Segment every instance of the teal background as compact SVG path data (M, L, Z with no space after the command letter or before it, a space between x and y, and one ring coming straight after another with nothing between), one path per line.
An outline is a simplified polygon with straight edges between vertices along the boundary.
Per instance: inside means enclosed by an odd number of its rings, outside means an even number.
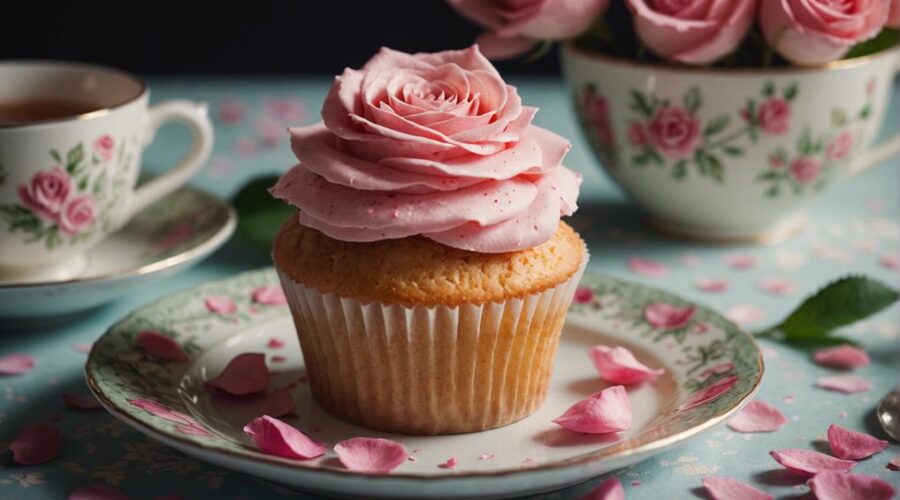
M768 247L709 247L663 239L643 227L641 216L598 166L577 126L568 95L559 79L513 79L526 103L542 108L534 122L573 140L574 146L565 163L585 176L575 224L590 246L592 269L665 288L723 311L737 304L751 304L765 311L765 319L750 329L760 329L783 318L806 295L832 279L851 273L865 273L900 286L898 272L878 265L879 256L900 252L900 226L897 222L900 160L896 159L825 193L811 208L811 220L802 233L783 245ZM70 348L74 344L92 342L122 315L161 296L201 282L270 264L266 254L234 238L198 266L160 283L139 287L121 300L59 325L37 329L0 327L0 356L22 352L36 357L39 365L26 376L0 377L0 498L64 499L72 490L91 484L110 485L137 499L176 494L184 498L313 498L246 475L207 465L153 442L101 412L79 412L66 408L60 396L64 393L84 393L83 370L85 355ZM801 497L808 489L782 470L766 453L779 448L819 449L827 426L833 423L883 436L872 414L878 398L900 381L900 320L896 306L844 332L866 345L874 363L857 372L874 383L871 391L850 396L813 388L816 378L833 372L810 363L808 354L762 340L768 368L758 398L779 407L792 422L772 434L737 434L721 425L678 448L616 473L625 486L627 499L689 498L700 495L701 476L712 474L738 478L779 497ZM228 199L250 178L282 171L296 163L285 141L246 158L236 153L235 140L254 136L264 97L290 97L305 101L312 123L331 80L325 77L305 79L179 78L150 80L153 102L175 97L209 101L214 117L221 101L234 99L247 104L247 116L238 124L216 124L216 148L209 165L192 184ZM22 425L57 419L64 439L61 456L49 464L27 467L15 465L4 449ZM153 173L175 163L189 145L185 132L174 125L162 130L144 156L145 168ZM887 461L900 453L896 442L886 451L860 463L855 472L874 475L900 487L900 473L886 470ZM632 256L657 260L672 269L665 279L649 279L631 273L625 263ZM754 285L765 277L781 277L798 284L798 293L787 296L768 295ZM697 276L726 278L732 286L723 294L708 294L691 285ZM736 252L752 254L760 264L754 269L740 271L728 268L721 256ZM896 86L884 133L900 128L900 88ZM542 497L569 498L585 495L599 479ZM825 244L848 252L848 262L835 261L815 250ZM686 252L698 257L702 265L690 269L680 262ZM853 242L874 239L875 251L858 250ZM791 269L783 265L790 258L808 260L801 268ZM871 231L873 221L886 230Z

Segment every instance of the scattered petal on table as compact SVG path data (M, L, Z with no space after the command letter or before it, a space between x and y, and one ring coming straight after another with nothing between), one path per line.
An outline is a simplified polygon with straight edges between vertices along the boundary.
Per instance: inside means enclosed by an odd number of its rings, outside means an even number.
M93 410L102 409L102 407L95 397L90 394L81 395L69 394L63 394L62 397L65 402L69 407L80 410Z
M877 478L865 475L828 471L817 474L807 483L818 500L888 500L894 497L895 490L891 485Z
M264 147L271 148L277 146L280 142L285 141L289 136L288 127L281 122L266 118L264 118L256 122L256 131L260 142Z
M637 274L649 277L659 278L669 275L669 269L661 263L652 260L635 257L628 258L628 266L631 271Z
M711 500L772 500L773 496L765 493L743 482L731 478L715 476L707 476L702 479L702 483L707 493Z
M243 428L244 432L248 434L262 453L298 460L316 458L324 454L327 449L325 445L310 438L298 430L284 422L269 416L262 416L254 419Z
M828 427L827 435L828 441L833 455L839 458L854 460L861 460L884 450L889 446L888 441L879 439L867 434L854 431L833 424Z
M767 432L772 432L777 430L788 423L788 419L775 407L767 403L758 400L754 400L749 403L734 417L728 421L727 426L735 431L744 433Z
M60 432L56 427L48 424L34 424L24 427L7 447L13 454L14 462L21 465L34 465L46 463L58 457L60 449Z
M448 469L455 469L458 464L458 459L455 457L451 457L444 462L438 465L438 467Z
M821 388L838 392L849 393L865 392L871 389L871 383L867 380L861 377L854 375L841 375L837 376L822 377L818 380L816 385Z
M277 286L264 286L255 289L251 294L252 300L256 303L267 305L283 305L287 304L287 299L281 287Z
M243 158L250 158L254 156L258 153L258 143L255 138L247 137L239 137L234 140L233 146L236 153Z
M879 264L884 267L889 269L896 270L900 269L900 254L884 254L879 259Z
M710 278L706 277L699 277L694 282L694 287L702 291L712 293L720 293L725 291L728 289L729 285L728 281L723 279Z
M596 488L580 499L583 500L625 500L625 494L624 489L620 481L616 476L612 476L604 481Z
M253 394L265 391L268 387L270 379L270 374L265 362L265 355L261 353L242 353L231 360L219 375L205 383L209 386L220 389L232 395L239 396Z
M757 281L756 285L760 290L773 295L789 295L796 292L797 287L794 283L782 278L764 278Z
M675 329L682 328L688 324L695 312L695 308L690 306L684 307L679 307L671 304L660 302L657 302L647 305L644 311L644 317L647 322L655 328L664 329Z
M756 260L752 255L746 254L728 254L722 257L723 263L727 266L739 270L747 270L756 267Z
M262 105L264 111L271 116L294 124L304 121L307 117L307 112L305 104L301 101L297 99L285 97L274 97L264 99Z
M608 382L616 384L631 384L651 379L664 373L664 369L652 369L638 361L628 349L620 346L612 347L601 345L596 345L588 349L588 354L600 377Z
M227 99L229 100L224 100L219 103L217 117L223 123L232 124L242 121L246 112L246 107L243 102L233 99Z
M739 381L739 377L732 375L721 379L713 383L709 386L699 391L691 397L678 408L683 411L690 409L716 399L726 393Z
M275 390L267 394L260 407L260 415L268 415L274 417L280 417L292 413L295 409L295 403L290 393L290 389L286 387Z
M350 470L381 474L387 474L408 460L409 454L402 444L387 439L377 438L358 437L342 441L333 447L341 463Z
M850 369L870 365L870 357L865 351L857 347L848 345L839 346L821 349L814 352L812 356L814 361L819 364L833 368L846 369Z
M23 354L12 354L0 358L0 375L22 375L27 373L33 369L36 363L35 357Z
M837 458L818 452L800 449L782 449L778 450L770 451L770 455L780 464L793 473L805 477L811 477L819 473L827 471L846 472L856 466L856 462Z
M893 457L889 462L887 466L888 469L895 471L900 471L900 455Z
M559 417L553 420L553 422L570 431L592 434L599 434L623 431L631 428L632 422L632 412L630 400L624 386L614 386L603 390L573 405Z
M765 316L765 312L756 306L751 304L738 304L729 308L724 314L728 319L741 326L749 325L757 323L763 320Z
M237 308L236 303L230 298L226 296L210 296L205 299L204 304L209 312L219 314L230 314L235 312Z
M146 352L158 358L169 361L178 362L185 362L190 361L190 358L178 342L171 337L162 333L150 330L139 332L136 339L139 346Z

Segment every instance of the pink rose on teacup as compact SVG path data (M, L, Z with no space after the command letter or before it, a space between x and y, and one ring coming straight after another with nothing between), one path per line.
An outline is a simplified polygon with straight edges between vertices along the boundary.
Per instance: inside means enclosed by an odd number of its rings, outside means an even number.
M647 126L648 143L666 157L672 159L681 159L688 158L692 155L702 139L700 120L696 116L685 109L677 106L664 106L658 110Z
M475 40L484 54L491 59L504 59L516 57L527 52L536 46L539 40L546 39L552 40L573 38L588 29L594 21L608 6L609 0L448 0L449 4L463 16L489 29Z
M586 89L583 96L583 99L586 112L588 118L596 130L598 140L603 144L612 144L614 141L614 135L610 119L610 110L609 101L603 96L590 89Z
M72 188L71 180L66 172L58 166L54 166L51 170L43 170L36 173L28 185L21 185L18 189L18 194L22 204L43 219L50 222L56 222L63 206L67 199Z
M634 23L638 36L647 48L659 57L688 64L709 64L730 53L738 46L752 25L756 12L757 0L626 0L634 16Z
M761 104L758 113L758 118L761 130L765 133L771 135L780 135L788 132L790 124L791 110L790 104L786 99L779 97L772 97Z
M647 142L646 132L644 127L641 123L635 122L630 125L628 132L628 136L629 142L633 145L641 147L645 146Z
M890 0L761 0L759 22L767 42L782 56L797 65L819 65L841 58L852 46L876 36L887 22Z
M850 130L845 130L830 142L826 148L826 154L829 159L836 161L840 160L846 157L852 149L855 141L854 135Z
M96 201L91 195L85 195L74 198L68 202L60 213L59 222L59 227L65 234L72 235L76 234L84 230L94 221L97 211Z
M101 161L106 162L112 159L115 145L114 140L109 134L104 134L96 139L93 144L93 151Z
M790 171L794 179L801 184L806 184L816 180L822 169L822 164L818 159L810 157L804 156L798 158L791 162Z

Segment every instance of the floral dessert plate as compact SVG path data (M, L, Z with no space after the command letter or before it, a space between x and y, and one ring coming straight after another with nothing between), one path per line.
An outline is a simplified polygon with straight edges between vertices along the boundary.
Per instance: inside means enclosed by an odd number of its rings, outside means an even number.
M279 285L274 270L259 270L178 292L140 309L114 325L95 343L85 368L89 387L109 412L150 437L200 459L297 488L336 496L429 498L514 496L557 489L640 461L668 449L727 419L755 394L763 372L762 357L751 336L711 310L665 292L587 272L575 297L560 343L554 375L546 402L534 415L508 426L479 433L442 436L412 436L381 433L350 425L328 415L313 403L291 317L275 288ZM241 428L261 413L264 396L227 397L207 390L204 383L219 374L232 358L246 352L264 353L272 378L269 391L288 386L296 409L281 419L329 446L356 436L385 437L404 444L412 458L387 475L369 475L344 469L332 449L319 459L294 461L260 453ZM590 435L573 433L551 423L572 404L604 388L588 356L588 347L599 344L626 346L649 367L666 369L657 380L627 387L634 414L632 430L616 434ZM145 352L137 343L138 334L150 331L173 337L187 353L187 361L163 361Z
M152 204L132 219L121 229L104 240L88 252L85 267L78 275L68 279L33 282L0 281L0 315L3 324L28 323L95 307L121 296L138 284L143 285L198 262L223 244L232 234L236 225L236 215L232 207L225 202L200 190L185 187Z

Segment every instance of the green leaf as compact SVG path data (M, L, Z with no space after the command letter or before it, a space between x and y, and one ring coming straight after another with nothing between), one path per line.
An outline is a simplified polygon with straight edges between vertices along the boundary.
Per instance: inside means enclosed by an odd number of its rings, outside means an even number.
M652 117L654 109L643 93L632 89L630 92L632 99L631 109L643 115L648 118Z
M884 28L877 36L865 42L855 45L844 57L844 59L858 57L875 53L892 47L900 43L900 32L894 29Z
M808 298L782 323L775 330L781 332L785 339L790 341L826 337L834 330L866 318L893 304L898 298L898 292L877 280L861 276L844 277L831 283L812 296Z
M683 104L685 108L692 112L696 112L699 108L701 106L702 100L700 91L698 87L695 86L690 88L683 98Z
M763 90L763 95L766 97L772 97L774 93L775 89L775 88L774 84L770 81L769 81L765 83Z
M846 113L843 109L837 108L833 108L831 114L831 123L833 127L841 127L847 123L847 118Z
M70 174L74 173L80 168L78 168L84 157L84 153L82 144L80 143L68 151L66 160L67 164L66 169Z
M765 193L766 198L772 198L777 197L779 193L779 189L778 185L774 185L768 189Z
M799 91L798 84L795 82L789 85L784 91L784 98L789 101L792 101L797 95Z
M62 160L60 155L58 151L54 149L51 149L50 152L51 157L59 164L62 164Z
M810 155L812 152L812 140L809 129L805 128L798 141L798 151L803 155Z
M680 181L684 179L687 173L686 164L686 160L681 160L673 166L672 172L672 176L676 181Z
M869 117L871 113L871 104L867 104L860 110L859 114L859 118L864 120L869 118Z
M742 148L735 146L725 146L722 151L728 156L734 157L738 157L743 156L744 152Z
M730 115L722 115L717 117L712 120L705 126L703 131L703 135L707 137L714 135L726 129L730 123L731 119Z
M296 213L296 209L284 202L273 198L268 192L268 188L274 185L279 178L276 176L265 176L251 181L240 190L233 201L238 213L238 234L253 244L267 250L271 249L273 240L283 222L290 216Z

